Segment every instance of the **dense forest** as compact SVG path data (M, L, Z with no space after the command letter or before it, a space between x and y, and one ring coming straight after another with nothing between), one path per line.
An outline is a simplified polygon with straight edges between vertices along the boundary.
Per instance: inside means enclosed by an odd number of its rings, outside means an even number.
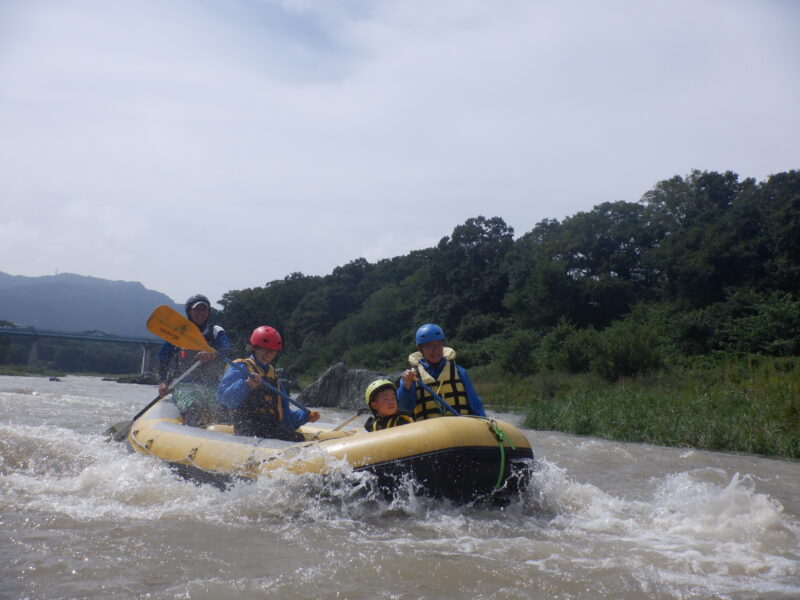
M795 356L800 354L800 170L771 175L765 182L739 178L735 173L698 171L659 182L637 202L608 202L560 221L548 218L515 240L514 231L501 218L477 216L456 227L435 246L371 264L361 257L323 277L294 273L260 287L226 293L217 318L240 344L255 326L268 323L284 334L285 346L280 365L296 377L313 377L335 362L387 372L402 368L412 347L415 328L426 321L441 324L465 367L483 366L498 374L530 375L543 371L592 372L609 381L722 353L733 355Z

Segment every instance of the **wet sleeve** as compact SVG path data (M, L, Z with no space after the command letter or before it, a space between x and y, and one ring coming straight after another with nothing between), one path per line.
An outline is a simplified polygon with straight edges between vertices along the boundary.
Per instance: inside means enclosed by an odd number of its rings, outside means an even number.
M289 402L284 396L279 399L282 403L283 417L283 426L291 430L295 430L308 422L309 414L302 410L294 410ZM278 380L278 387L283 394L289 396L286 383L282 380Z
M411 413L416 403L416 382L412 382L410 388L406 389L401 379L398 385L397 397L398 401L398 407L401 412Z
M247 381L237 369L228 367L224 375L217 388L217 399L219 403L229 408L234 409L238 408L245 399L249 391L246 381Z
M284 426L291 430L295 430L301 426L308 422L308 414L304 411L291 409L291 406L287 400L283 398L280 398L283 404Z

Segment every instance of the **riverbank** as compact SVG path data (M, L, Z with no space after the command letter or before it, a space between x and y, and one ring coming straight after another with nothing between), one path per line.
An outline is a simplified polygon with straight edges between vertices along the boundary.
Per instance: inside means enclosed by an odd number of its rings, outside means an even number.
M62 371L41 368L31 368L24 365L0 365L0 375L31 377L63 377L68 374ZM127 383L151 385L158 385L157 377L153 375L127 374L111 374L87 372L73 374L100 378L104 380L113 381L120 383Z
M8 365L0 365L0 375L17 376L25 376L40 377L44 376L61 377L65 375L65 372L41 368L31 368L24 365L19 365L12 364Z
M524 424L526 428L595 436L610 440L649 443L666 446L742 452L800 460L800 359L751 356L740 360L709 361L689 367L675 368L650 375L609 383L597 376L544 372L534 376L478 385L479 393L493 401L494 408L518 410L525 413Z

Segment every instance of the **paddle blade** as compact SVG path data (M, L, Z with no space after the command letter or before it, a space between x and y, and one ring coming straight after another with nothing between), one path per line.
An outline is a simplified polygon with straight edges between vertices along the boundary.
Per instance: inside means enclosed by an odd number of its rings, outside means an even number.
M108 428L104 433L110 437L105 441L110 441L112 440L118 442L124 441L127 437L132 427L133 421L124 421L115 424Z
M147 320L147 328L154 334L177 347L189 350L204 351L215 353L217 352L209 345L196 325L170 307L162 304L156 308Z

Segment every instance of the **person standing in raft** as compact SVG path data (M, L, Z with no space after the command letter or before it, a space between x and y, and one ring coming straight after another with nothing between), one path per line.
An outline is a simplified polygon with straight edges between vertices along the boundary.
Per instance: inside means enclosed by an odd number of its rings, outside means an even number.
M200 427L209 424L215 420L218 405L216 399L216 388L224 369L223 361L215 361L215 354L203 351L198 352L179 348L166 342L160 349L157 356L159 383L159 393L162 397L169 392L170 382L182 374L199 360L200 364L180 383L176 385L172 392L173 399L183 416L185 426ZM210 320L210 301L206 296L198 294L189 298L185 304L185 312L188 318L200 331L211 347L224 357L229 355L231 347L227 334L221 326L213 324Z
M398 412L398 405L395 384L386 379L378 379L369 384L365 392L365 401L372 414L363 425L368 432L381 430L402 425L413 422L412 418L406 414Z
M252 332L248 349L251 353L250 357L233 361L245 365L251 377L245 378L239 369L229 366L217 388L217 398L220 404L231 409L235 435L280 439L291 441L303 441L303 436L295 430L308 421L315 422L320 418L320 413L316 411L305 412L300 410L292 410L287 400L275 392L262 385L262 381L277 389L283 390L271 363L282 348L282 340L280 334L271 326L260 326Z
M437 324L424 324L417 330L415 339L418 350L409 356L410 369L405 370L401 377L402 384L398 392L398 400L401 411L411 412L415 421L444 416L454 416L452 411L440 405L434 398L419 382L423 382L461 415L486 416L482 401L475 390L466 370L455 362L456 353L453 349L445 346L445 336L443 330Z

